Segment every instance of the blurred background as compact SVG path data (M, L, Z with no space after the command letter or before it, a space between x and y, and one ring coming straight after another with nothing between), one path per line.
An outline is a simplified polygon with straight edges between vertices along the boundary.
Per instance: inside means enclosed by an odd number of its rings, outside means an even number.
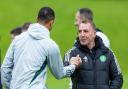
M70 48L72 47L75 39L77 35L77 30L74 25L75 15L76 11L83 7L91 8L94 14L94 21L97 27L101 29L108 37L110 40L111 47L112 49L115 53L117 57L123 73L124 79L123 89L128 89L128 65L127 67L128 61L128 34L128 5L128 0L1 0L0 3L0 39L1 59L1 64L3 60L8 47L11 41L11 37L10 32L15 27L23 25L26 22L30 22L35 23L37 14L40 8L44 6L48 6L52 7L55 11L56 15L56 19L54 24L53 29L51 32L51 36L56 42L60 47L62 56L63 57L65 52ZM68 89L69 85L69 78L64 79L60 80L56 80L48 71L48 75L47 86L51 89Z

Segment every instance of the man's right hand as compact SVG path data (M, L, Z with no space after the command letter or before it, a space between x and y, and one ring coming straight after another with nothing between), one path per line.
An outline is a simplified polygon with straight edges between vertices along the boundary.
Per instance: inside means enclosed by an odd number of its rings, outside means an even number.
M70 60L70 64L77 66L75 67L78 68L81 64L82 62L80 56L79 58L79 53L76 57L72 57Z

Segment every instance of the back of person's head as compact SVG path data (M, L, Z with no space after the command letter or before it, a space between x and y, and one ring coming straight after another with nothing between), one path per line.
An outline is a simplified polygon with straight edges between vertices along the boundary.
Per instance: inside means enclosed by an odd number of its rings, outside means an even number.
M22 28L22 32L27 31L28 28L31 23L32 22L27 22L23 24Z
M53 9L49 7L42 7L39 11L37 19L39 20L37 21L41 21L45 24L49 22L50 21L55 19L55 14Z
M80 9L79 10L79 14L84 18L82 18L84 22L88 20L91 21L93 21L93 11L92 13L91 9L87 8L82 8Z
M13 29L12 29L10 33L12 35L12 39L16 38L14 37L21 34L22 32L22 27L17 27Z

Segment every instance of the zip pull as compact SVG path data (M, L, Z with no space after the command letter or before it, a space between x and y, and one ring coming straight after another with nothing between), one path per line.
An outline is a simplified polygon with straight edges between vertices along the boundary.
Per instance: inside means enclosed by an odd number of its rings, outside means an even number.
M90 54L92 58L93 62L97 61L95 60L95 56L92 50L90 50Z
M92 54L92 50L90 50L91 55Z

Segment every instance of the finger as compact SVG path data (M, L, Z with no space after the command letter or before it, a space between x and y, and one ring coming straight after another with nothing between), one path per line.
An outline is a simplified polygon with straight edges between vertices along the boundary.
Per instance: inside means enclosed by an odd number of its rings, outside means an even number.
M79 58L79 54L78 53L76 57Z

